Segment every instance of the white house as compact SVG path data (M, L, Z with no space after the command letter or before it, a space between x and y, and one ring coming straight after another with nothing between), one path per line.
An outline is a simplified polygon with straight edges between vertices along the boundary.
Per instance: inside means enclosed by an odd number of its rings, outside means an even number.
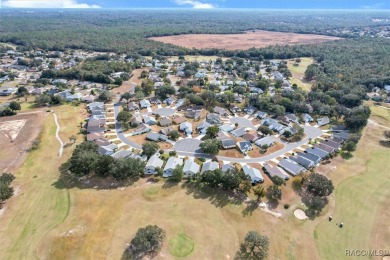
M163 161L157 156L159 155L153 155L148 161L146 165L144 173L147 175L156 174L156 168L162 168L163 164Z
M189 176L193 176L200 172L200 166L191 158L186 160L184 165L183 170L184 175Z
M178 166L184 165L183 164L183 159L176 158L174 157L170 157L167 162L164 168L163 173L163 177L171 177L172 175L173 170Z

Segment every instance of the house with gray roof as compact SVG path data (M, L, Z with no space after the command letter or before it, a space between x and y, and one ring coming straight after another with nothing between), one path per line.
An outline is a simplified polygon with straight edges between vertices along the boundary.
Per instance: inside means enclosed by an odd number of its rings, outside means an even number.
M159 157L156 153L155 155L151 156L147 163L145 167L145 172L144 170L145 175L150 175L158 173L156 171L157 168L162 168L164 162Z
M314 162L315 166L316 165L320 163L321 159L319 156L312 154L308 153L298 152L298 155L303 157L309 160Z
M144 115L143 118L144 123L150 125L156 125L156 123L157 123L155 118L151 116Z
M328 139L322 142L322 143L328 146L332 147L337 150L339 150L341 148L341 144L332 140Z
M332 147L325 144L327 143L323 142L322 143L314 145L314 147L316 147L329 153L333 153L335 152L335 148Z
M209 113L208 115L207 113L206 120L207 122L213 125L215 124L216 125L221 125L222 123L220 116L214 113Z
M206 121L205 121L201 123L197 126L196 130L201 134L206 134L207 130L211 125L212 124L210 124Z
M203 173L207 171L213 171L217 169L219 169L219 166L218 162L210 161L209 162L205 162L202 167L201 173Z
M231 134L236 137L241 137L246 134L246 128L244 127L239 127L241 128L237 128L236 130L231 131Z
M289 160L293 161L298 164L302 166L307 169L311 168L315 166L315 163L312 161L304 157L300 156L291 156L290 155Z
M123 150L118 150L118 151L112 154L111 153L111 157L115 158L116 159L127 158L131 156L132 154L132 152L131 151L122 149Z
M183 169L183 172L185 176L193 176L200 172L200 166L195 162L193 158L190 158L185 161Z
M314 120L309 114L305 113L303 116L303 121L306 123L313 122Z
M261 173L258 169L251 167L247 165L244 165L242 168L244 173L251 178L252 184L263 183L264 181L264 179Z
M139 105L133 101L131 101L130 103L129 101L128 107L129 111L132 111L139 110Z
M164 127L172 125L172 121L168 118L166 117L162 117L161 119L160 117L159 124L160 126Z
M276 120L269 118L265 118L263 121L263 125L265 125L269 127L270 129L278 132L282 131L285 127L286 126L284 126L276 121Z
M290 178L286 172L281 168L277 166L273 166L265 163L264 166L264 170L271 178L275 176L277 176L285 180L288 180Z
M138 135L150 132L151 130L151 128L147 125L142 123L142 124L139 125L132 133L132 135Z
M184 132L188 135L192 134L192 124L189 122L184 122L180 124L179 129L179 130Z
M288 159L283 159L279 162L278 166L279 166L291 174L291 175L296 176L305 171L305 169L301 166L294 162Z
M219 130L223 132L229 132L234 130L235 128L235 126L231 124L225 124L220 126L219 125Z
M330 121L329 117L325 116L325 117L320 118L317 120L317 124L320 126L322 126L326 125L330 123Z
M164 168L163 173L163 177L168 178L166 177L171 177L174 169L179 166L183 165L183 159L176 158L174 157L170 157L167 162Z
M229 139L225 139L221 140L222 148L225 149L231 149L236 147L236 144L234 140L230 138Z
M119 147L115 144L110 144L106 146L99 146L98 149L98 153L102 155L112 155L118 148Z
M256 117L260 119L264 119L269 115L267 113L262 111L259 111L255 113L255 117Z
M256 145L260 147L263 147L265 145L268 147L272 146L275 142L275 140L273 136L266 136L266 137L259 139L256 141L255 142Z
M151 107L151 102L150 104L149 100L144 99L140 101L140 107L143 108L147 108Z
M134 115L132 119L130 121L130 125L134 127L134 126L138 126L143 123L143 121L141 115Z
M253 149L251 142L247 141L240 141L242 142L237 142L237 146L244 155L248 152Z
M234 170L236 168L231 164L223 164L221 170L223 173L227 173L226 172Z
M312 148L310 148L306 149L306 152L309 153L314 154L318 156L322 159L324 159L328 154L329 156L329 153L323 150L316 147Z

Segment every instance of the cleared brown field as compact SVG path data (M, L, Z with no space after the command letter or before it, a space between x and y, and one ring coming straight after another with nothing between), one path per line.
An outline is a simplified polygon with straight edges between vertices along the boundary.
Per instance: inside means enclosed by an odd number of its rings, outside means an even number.
M188 48L206 49L213 48L231 50L236 50L241 49L246 50L255 47L264 47L272 45L279 45L310 44L318 44L327 41L342 39L341 38L329 36L309 34L303 34L279 32L262 31L248 32L241 34L193 34L157 37L151 37L149 39Z

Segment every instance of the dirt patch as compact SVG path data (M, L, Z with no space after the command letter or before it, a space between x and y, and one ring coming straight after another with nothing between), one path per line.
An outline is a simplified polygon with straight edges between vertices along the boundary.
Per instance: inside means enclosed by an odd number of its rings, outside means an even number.
M218 155L219 156L227 157L238 158L244 158L244 156L241 152L236 149L230 149L226 150L221 150Z
M165 149L170 149L174 146L172 144L164 142L159 142L158 144L160 149L167 150Z
M269 147L265 153L261 153L259 147L258 148L255 144L253 147L253 150L248 153L249 156L253 158L263 157L273 153L280 150L284 148L284 146L282 143L276 142L273 146Z
M149 39L188 48L207 49L215 48L220 49L233 50L242 49L246 50L255 47L264 47L272 45L279 45L310 44L319 44L326 41L337 40L341 38L328 36L311 34L302 34L278 32L262 31L248 32L241 34L228 34L224 35L218 34L194 34L170 36L158 37L151 37Z
M19 167L24 160L29 148L30 148L32 143L38 136L42 129L42 124L46 113L42 112L35 113L21 114L14 116L0 118L0 172L12 171Z

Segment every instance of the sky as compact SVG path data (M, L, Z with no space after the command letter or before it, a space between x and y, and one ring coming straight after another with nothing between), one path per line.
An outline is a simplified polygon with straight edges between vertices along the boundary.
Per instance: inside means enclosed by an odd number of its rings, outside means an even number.
M0 0L0 7L5 8L171 8L206 9L232 9L239 8L262 9L350 9L390 9L390 0Z

